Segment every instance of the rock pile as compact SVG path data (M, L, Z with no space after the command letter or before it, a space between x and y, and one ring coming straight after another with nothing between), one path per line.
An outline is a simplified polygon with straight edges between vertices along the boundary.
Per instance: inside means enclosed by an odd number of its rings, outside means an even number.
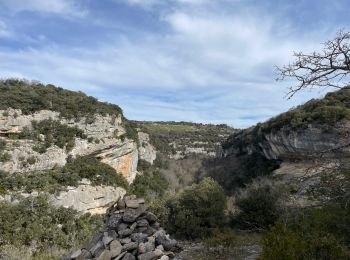
M82 260L86 259L107 260L154 260L156 259L167 260L176 258L174 252L178 251L179 247L176 240L170 239L158 221L157 217L147 209L144 199L137 199L135 195L131 195L119 200L115 205L108 209L105 221L105 227L94 236L92 240L85 248L74 251L62 257L63 260Z

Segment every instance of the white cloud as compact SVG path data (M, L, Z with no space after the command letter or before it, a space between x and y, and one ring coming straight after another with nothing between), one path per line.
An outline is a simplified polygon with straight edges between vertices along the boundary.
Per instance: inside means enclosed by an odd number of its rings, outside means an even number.
M78 16L85 16L87 11L78 4L76 0L1 0L0 5L4 6L13 12L20 12L25 11L45 13L52 13L67 16L71 15Z
M184 6L186 7L191 6L198 6L206 4L213 3L213 1L211 0L113 0L120 3L124 3L132 6L136 6L144 8L149 8L157 6L169 7L173 7L175 6L179 7ZM215 1L216 4L226 0L215 0L216 2ZM232 1L236 1L238 0L234 0Z
M11 36L12 34L9 29L8 29L6 24L2 21L0 19L0 38L7 38Z
M166 23L169 29L165 34L151 33L144 37L133 40L127 38L115 40L93 48L71 48L56 46L46 46L34 49L25 49L18 51L0 50L0 77L16 75L30 79L35 79L73 89L80 89L92 94L102 95L101 93L108 91L108 99L122 106L130 118L151 119L187 120L207 122L226 122L238 127L244 127L278 113L310 96L305 95L290 102L283 100L286 88L276 84L272 74L273 64L282 64L288 62L292 50L312 49L327 38L316 34L306 39L288 36L288 27L263 14L254 14L243 10L235 15L206 8L201 10L193 9L175 8L161 17L161 22ZM169 93L179 98L173 104L156 97L158 93ZM170 0L195 3L205 2L199 0ZM137 92L144 93L143 97L127 94ZM148 0L141 3L156 4L157 0ZM139 4L142 0L123 0ZM203 98L206 93L211 98ZM114 99L112 93L117 93Z

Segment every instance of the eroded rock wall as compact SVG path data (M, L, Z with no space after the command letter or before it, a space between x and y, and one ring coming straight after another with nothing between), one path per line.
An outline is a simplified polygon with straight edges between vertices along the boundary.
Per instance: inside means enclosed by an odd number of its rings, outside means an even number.
M336 126L326 130L319 127L310 127L293 131L285 131L283 130L262 134L256 139L256 133L251 129L244 130L231 138L230 142L223 145L218 153L218 157L226 157L232 155L237 155L243 153L251 154L255 152L260 153L268 159L293 160L294 159L304 159L315 156L320 153L325 154L329 153L329 156L334 156L334 150L336 150L350 154L350 146L343 146L350 141L349 136L350 124L344 124L346 125Z
M51 169L55 167L61 167L65 165L69 157L74 158L78 156L95 156L111 166L119 173L125 177L129 183L133 181L136 175L139 150L135 141L125 138L120 138L125 132L122 124L122 120L121 116L109 116L95 115L94 120L82 117L78 120L61 118L58 112L46 110L39 111L29 115L22 114L21 110L9 109L5 110L0 110L0 134L7 143L7 151L12 158L6 162L0 162L0 169L11 173L16 172L25 172ZM84 139L76 138L74 148L69 152L54 145L48 148L46 152L41 154L33 150L35 142L31 140L14 140L7 138L8 134L15 133L20 133L26 127L30 129L32 126L32 121L41 121L48 119L58 120L61 124L65 124L72 127L76 127L84 131L88 138ZM152 153L151 149L146 149L142 157L152 161ZM94 141L87 141L92 137Z
M70 207L80 212L86 213L97 214L105 214L107 209L117 200L125 196L126 191L122 188L118 187L104 186L99 186L83 185L83 184L76 187L68 187L67 191L63 191L58 195L50 195L50 199L54 206L62 206L68 208Z

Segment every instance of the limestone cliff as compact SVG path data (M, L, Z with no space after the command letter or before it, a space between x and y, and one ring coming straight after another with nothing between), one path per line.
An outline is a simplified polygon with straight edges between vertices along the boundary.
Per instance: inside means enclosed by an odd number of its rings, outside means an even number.
M113 167L116 171L122 175L131 183L135 177L138 159L138 150L136 142L127 138L121 138L125 132L122 124L122 120L121 116L116 117L108 115L104 116L96 114L93 122L89 123L87 118L71 119L61 118L58 112L46 110L42 110L25 116L20 109L9 109L5 110L0 110L0 130L4 140L8 143L7 150L11 157L9 161L0 163L0 168L5 171L10 172L24 172L50 169L56 167L64 166L69 158L74 158L78 156L94 156ZM32 129L32 122L38 122L49 119L57 120L62 124L77 127L85 132L87 139L75 138L74 147L69 151L54 145L48 148L45 153L40 153L33 150L36 141L23 139L19 140L8 138L11 134L20 134L25 128ZM35 162L28 164L21 163L35 157Z
M118 187L104 186L91 186L88 184L82 184L77 187L68 187L66 191L62 192L58 195L50 195L50 199L54 206L62 206L68 208L70 207L78 211L83 213L100 214L105 214L107 209L117 200L124 197L126 191L122 188Z
M334 156L334 151L349 155L350 151L349 145L350 137L350 88L345 88L338 91L327 94L323 99L315 99L308 102L285 113L279 115L265 122L234 134L227 139L223 144L218 154L220 158L232 155L259 153L268 159L292 160L297 159L305 159L310 157L317 156L321 153L325 156Z
M52 204L59 207L72 208L76 210L81 213L101 214L105 214L107 209L117 200L124 197L126 193L125 189L120 187L104 186L92 186L90 181L84 178L77 187L66 187L66 190L61 192L57 194L47 194ZM39 192L35 191L30 193L22 192L14 192L4 195L0 195L0 201L6 201L14 203L17 203L19 197L36 197L40 194L45 194L45 192Z
M325 131L321 128L315 127L311 127L294 131L284 131L272 132L261 134L257 139L255 129L244 130L231 137L229 141L224 144L218 152L218 157L226 157L232 155L259 153L268 159L287 160L303 159L310 158L318 154L330 152L336 150L341 147L341 151L348 153L350 152L349 146L343 147L341 146L349 142L349 137L347 132L350 126L346 125L336 126L331 130Z

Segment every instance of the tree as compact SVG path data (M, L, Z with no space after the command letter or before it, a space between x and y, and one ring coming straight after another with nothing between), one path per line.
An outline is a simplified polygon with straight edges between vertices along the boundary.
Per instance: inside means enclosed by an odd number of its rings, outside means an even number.
M350 85L350 32L339 31L334 39L328 41L323 44L323 48L320 52L315 51L310 54L305 54L301 52L294 52L295 61L282 67L277 67L278 76L277 80L283 80L287 78L296 79L299 83L295 86L291 86L288 94L288 98L292 97L299 91L307 88L320 87L327 87L342 88Z
M167 222L167 227L170 232L177 237L181 238L190 239L202 238L211 235L214 230L220 228L224 220L224 211L226 203L226 200L224 192L220 185L211 178L205 178L198 184L194 184L188 187L182 192L172 199L167 202L167 207L169 211Z

